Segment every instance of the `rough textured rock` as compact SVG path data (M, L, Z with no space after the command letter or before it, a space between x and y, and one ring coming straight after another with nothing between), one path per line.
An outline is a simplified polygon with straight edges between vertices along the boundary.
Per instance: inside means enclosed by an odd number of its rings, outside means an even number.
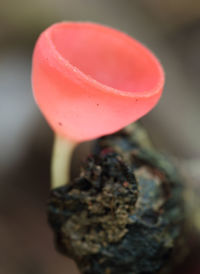
M165 156L156 152L152 147L144 131L140 127L133 125L115 134L99 139L94 149L94 155L89 156L84 165L79 177L66 186L52 190L48 208L49 212L49 221L55 233L56 242L60 251L75 260L82 273L91 274L98 274L102 273L111 274L134 274L157 273L165 266L169 265L169 261L180 237L184 218L184 213L182 201L182 183L175 168Z

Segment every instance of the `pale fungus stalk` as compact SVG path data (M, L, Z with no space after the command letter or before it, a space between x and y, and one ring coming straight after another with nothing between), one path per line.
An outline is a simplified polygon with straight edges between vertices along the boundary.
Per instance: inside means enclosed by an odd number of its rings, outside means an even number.
M68 183L70 179L70 171L72 154L76 145L76 143L61 137L60 136L55 134L55 136L52 154L51 167L51 188L55 188L60 187Z

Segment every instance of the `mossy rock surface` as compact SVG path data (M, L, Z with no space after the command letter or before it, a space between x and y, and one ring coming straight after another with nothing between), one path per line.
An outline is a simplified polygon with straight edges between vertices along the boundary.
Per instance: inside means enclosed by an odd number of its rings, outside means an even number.
M52 191L48 208L49 222L54 230L57 244L60 251L75 260L81 272L89 274L134 274L157 273L168 265L180 238L184 220L184 212L182 198L182 181L173 165L166 157L153 149L143 129L134 125L127 128L115 134L99 139L94 149L94 154L87 158L79 177L65 187L58 188Z

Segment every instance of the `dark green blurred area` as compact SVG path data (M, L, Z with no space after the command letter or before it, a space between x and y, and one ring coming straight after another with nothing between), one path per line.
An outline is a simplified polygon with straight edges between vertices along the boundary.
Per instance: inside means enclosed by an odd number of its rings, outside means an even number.
M166 1L154 0L142 0L138 1L124 0L41 0L30 1L20 0L0 0L0 123L1 127L0 136L0 240L0 274L73 274L78 273L74 264L57 253L54 248L52 234L46 223L45 207L49 188L49 166L53 133L47 125L36 106L32 96L30 75L31 71L31 57L34 44L40 32L54 22L66 20L93 21L108 25L126 32L147 45L160 59L165 69L166 75L166 84L163 96L158 106L142 120L151 135L156 146L172 154L181 159L199 161L200 157L200 82L199 78L200 66L200 2L196 0L170 0ZM200 273L200 271L185 267L185 273ZM83 161L83 156L79 156L79 161ZM200 168L198 168L197 181Z

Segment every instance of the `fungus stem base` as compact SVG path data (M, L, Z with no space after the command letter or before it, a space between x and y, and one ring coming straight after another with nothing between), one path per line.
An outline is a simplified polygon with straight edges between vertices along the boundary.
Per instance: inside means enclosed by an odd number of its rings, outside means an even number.
M63 186L69 182L70 177L71 157L74 149L76 145L76 143L74 143L55 134L55 138L54 142L52 155L51 170L51 187L52 189Z

